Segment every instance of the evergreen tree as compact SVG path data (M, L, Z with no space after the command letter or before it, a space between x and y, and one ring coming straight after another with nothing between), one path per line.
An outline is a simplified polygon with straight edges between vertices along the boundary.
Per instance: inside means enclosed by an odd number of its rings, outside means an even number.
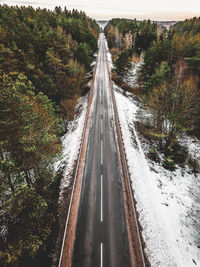
M123 50L118 56L114 63L114 69L117 74L122 79L128 72L131 66L129 55L129 52L127 50Z

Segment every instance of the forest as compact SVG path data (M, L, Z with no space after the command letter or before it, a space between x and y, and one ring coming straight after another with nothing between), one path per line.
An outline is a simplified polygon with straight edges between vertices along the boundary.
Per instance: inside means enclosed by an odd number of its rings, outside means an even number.
M153 23L149 20L140 21L127 19L113 19L109 21L105 28L105 33L107 40L109 48L111 51L112 55L114 55L114 59L124 50L128 51L129 56L138 55L138 56L142 53L147 50L152 42L157 39L157 24Z
M177 139L179 135L184 133L200 138L200 78L199 74L200 66L200 18L195 17L178 23L169 29L160 30L158 25L154 22L148 21L138 22L134 20L116 19L109 22L105 30L110 50L114 61L113 78L123 89L133 92L140 100L151 112L153 116L153 127L148 126L151 138L157 138L161 150L168 156L169 164L174 165L174 159L179 155L174 155L179 148L177 144ZM141 62L138 80L139 87L135 88L130 88L130 86L124 84L124 79L135 62Z
M114 70L112 74L113 80L126 90L129 90L127 85L123 82L132 65L131 62L140 62L143 57L145 52L150 46L153 41L157 40L157 24L153 23L149 20L140 21L128 19L113 19L108 22L104 30L108 44L113 60L114 64Z
M53 172L52 164L62 151L60 138L67 130L67 123L76 115L76 105L79 97L87 93L89 89L88 84L92 77L92 69L91 64L94 60L98 48L97 43L99 32L99 26L83 12L64 10L57 6L54 11L43 9L35 9L31 7L9 7L5 5L0 5L0 193L0 266L14 266L18 267L37 266L51 266L51 255L57 235L59 185L61 176ZM158 24L149 20L141 21L126 19L111 19L105 28L105 33L113 59L114 67L112 75L114 81L137 97L152 114L153 118L153 125L146 125L145 129L151 137L157 139L161 150L165 151L167 167L174 167L174 160L183 160L183 155L175 155L175 150L181 150L176 141L180 133L185 133L200 138L200 18L194 18L176 24L169 30L164 29L160 31ZM132 88L126 83L124 78L132 67L137 62L141 63L138 79L138 87ZM155 156L154 150L151 156ZM191 162L195 168L195 162Z
M53 161L61 152L60 136L67 130L66 123L75 116L77 100L89 90L88 83L92 76L91 64L95 58L99 28L95 21L86 16L83 12L63 10L59 7L52 11L45 9L34 9L30 7L9 7L1 4L0 9L0 192L0 237L0 266L51 266L51 255L57 234L57 208L60 180L60 175L53 172L52 165Z

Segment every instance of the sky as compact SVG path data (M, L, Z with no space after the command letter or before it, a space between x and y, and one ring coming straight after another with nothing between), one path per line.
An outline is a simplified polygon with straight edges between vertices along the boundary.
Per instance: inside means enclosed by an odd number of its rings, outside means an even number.
M67 9L72 9L74 8L80 10L85 11L87 15L98 20L107 20L111 18L118 17L123 18L161 20L165 21L168 20L182 20L196 16L200 16L200 0L137 0L52 0L11 0L0 0L0 4L16 5L20 6L21 5L45 8L50 9L54 9L55 6L67 7Z

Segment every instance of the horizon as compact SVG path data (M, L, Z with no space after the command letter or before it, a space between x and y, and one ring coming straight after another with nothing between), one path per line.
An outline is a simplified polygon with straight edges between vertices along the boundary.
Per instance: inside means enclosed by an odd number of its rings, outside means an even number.
M165 22L170 21L180 21L191 18L200 16L200 1L196 0L190 0L189 4L188 1L184 0L179 4L180 0L170 0L166 3L164 2L162 3L158 0L153 0L150 2L146 0L140 0L139 2L133 4L132 0L124 0L122 4L117 1L111 0L107 4L107 0L101 0L101 2L97 0L71 0L67 1L63 0L60 1L56 0L52 1L44 0L32 1L34 0L0 0L0 4L6 4L9 6L31 6L34 8L45 8L50 10L54 10L56 6L65 7L69 10L76 9L76 10L85 12L87 16L99 21L107 21L113 18L121 18L143 20L161 21Z

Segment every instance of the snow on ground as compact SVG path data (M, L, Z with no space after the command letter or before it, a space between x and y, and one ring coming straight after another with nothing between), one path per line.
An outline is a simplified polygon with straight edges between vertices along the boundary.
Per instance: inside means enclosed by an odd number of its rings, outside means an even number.
M200 143L198 139L196 138L191 138L186 135L182 136L179 142L183 145L183 146L188 147L188 151L191 155L191 156L195 157L200 160Z
M55 172L64 170L63 175L60 186L60 198L62 198L62 192L65 188L69 186L72 176L74 169L75 164L78 157L81 142L85 119L87 110L88 100L88 94L87 96L81 97L79 100L77 107L77 114L76 118L68 123L68 127L67 133L63 136L61 140L62 142L62 151L61 158L57 159L55 163L54 164L54 168Z
M139 219L143 229L143 235L146 245L146 252L152 266L161 267L174 266L185 267L200 266L200 251L198 247L198 240L195 240L194 224L195 220L194 216L198 217L198 206L192 193L194 188L196 197L197 193L196 183L200 184L196 176L189 173L185 170L178 168L172 172L165 169L158 164L146 159L142 146L133 123L137 120L137 113L140 109L131 96L124 96L120 91L117 86L114 86L115 90L115 95L125 148L126 154L134 192L137 203L137 209L139 213Z
M108 63L110 70L111 72L111 70L114 66L113 65L111 53L109 51L108 45L105 37L105 41L106 47L107 57Z
M145 250L152 267L189 267L200 266L200 200L199 196L200 192L200 175L192 175L188 167L184 169L177 167L175 171L169 171L165 169L157 163L153 162L144 156L151 148L149 144L141 142L135 127L135 121L140 120L141 122L143 116L150 117L149 113L142 109L140 104L134 100L130 93L122 94L122 89L114 85L115 95L126 155L134 194L137 204L137 210L139 214L139 220L143 229L142 233L146 246ZM200 157L200 141L185 136L181 141L188 145L190 155ZM111 68L112 64L110 53L108 52L108 59Z
M62 152L60 158L57 158L54 163L53 166L55 173L57 172L61 174L60 189L58 203L59 232L58 237L56 241L54 254L53 252L52 256L53 262L53 266L57 266L57 262L59 258L61 245L62 244L64 228L65 226L68 209L70 198L70 194L73 182L74 175L74 170L76 166L76 163L79 153L84 126L86 115L88 103L88 93L86 96L79 98L78 103L76 107L76 117L72 121L68 122L67 127L67 133L61 138L62 144Z
M138 62L140 63L132 63L132 66L129 71L127 75L124 79L124 82L128 84L128 85L132 87L136 85L137 75L138 72L142 64L143 63Z

